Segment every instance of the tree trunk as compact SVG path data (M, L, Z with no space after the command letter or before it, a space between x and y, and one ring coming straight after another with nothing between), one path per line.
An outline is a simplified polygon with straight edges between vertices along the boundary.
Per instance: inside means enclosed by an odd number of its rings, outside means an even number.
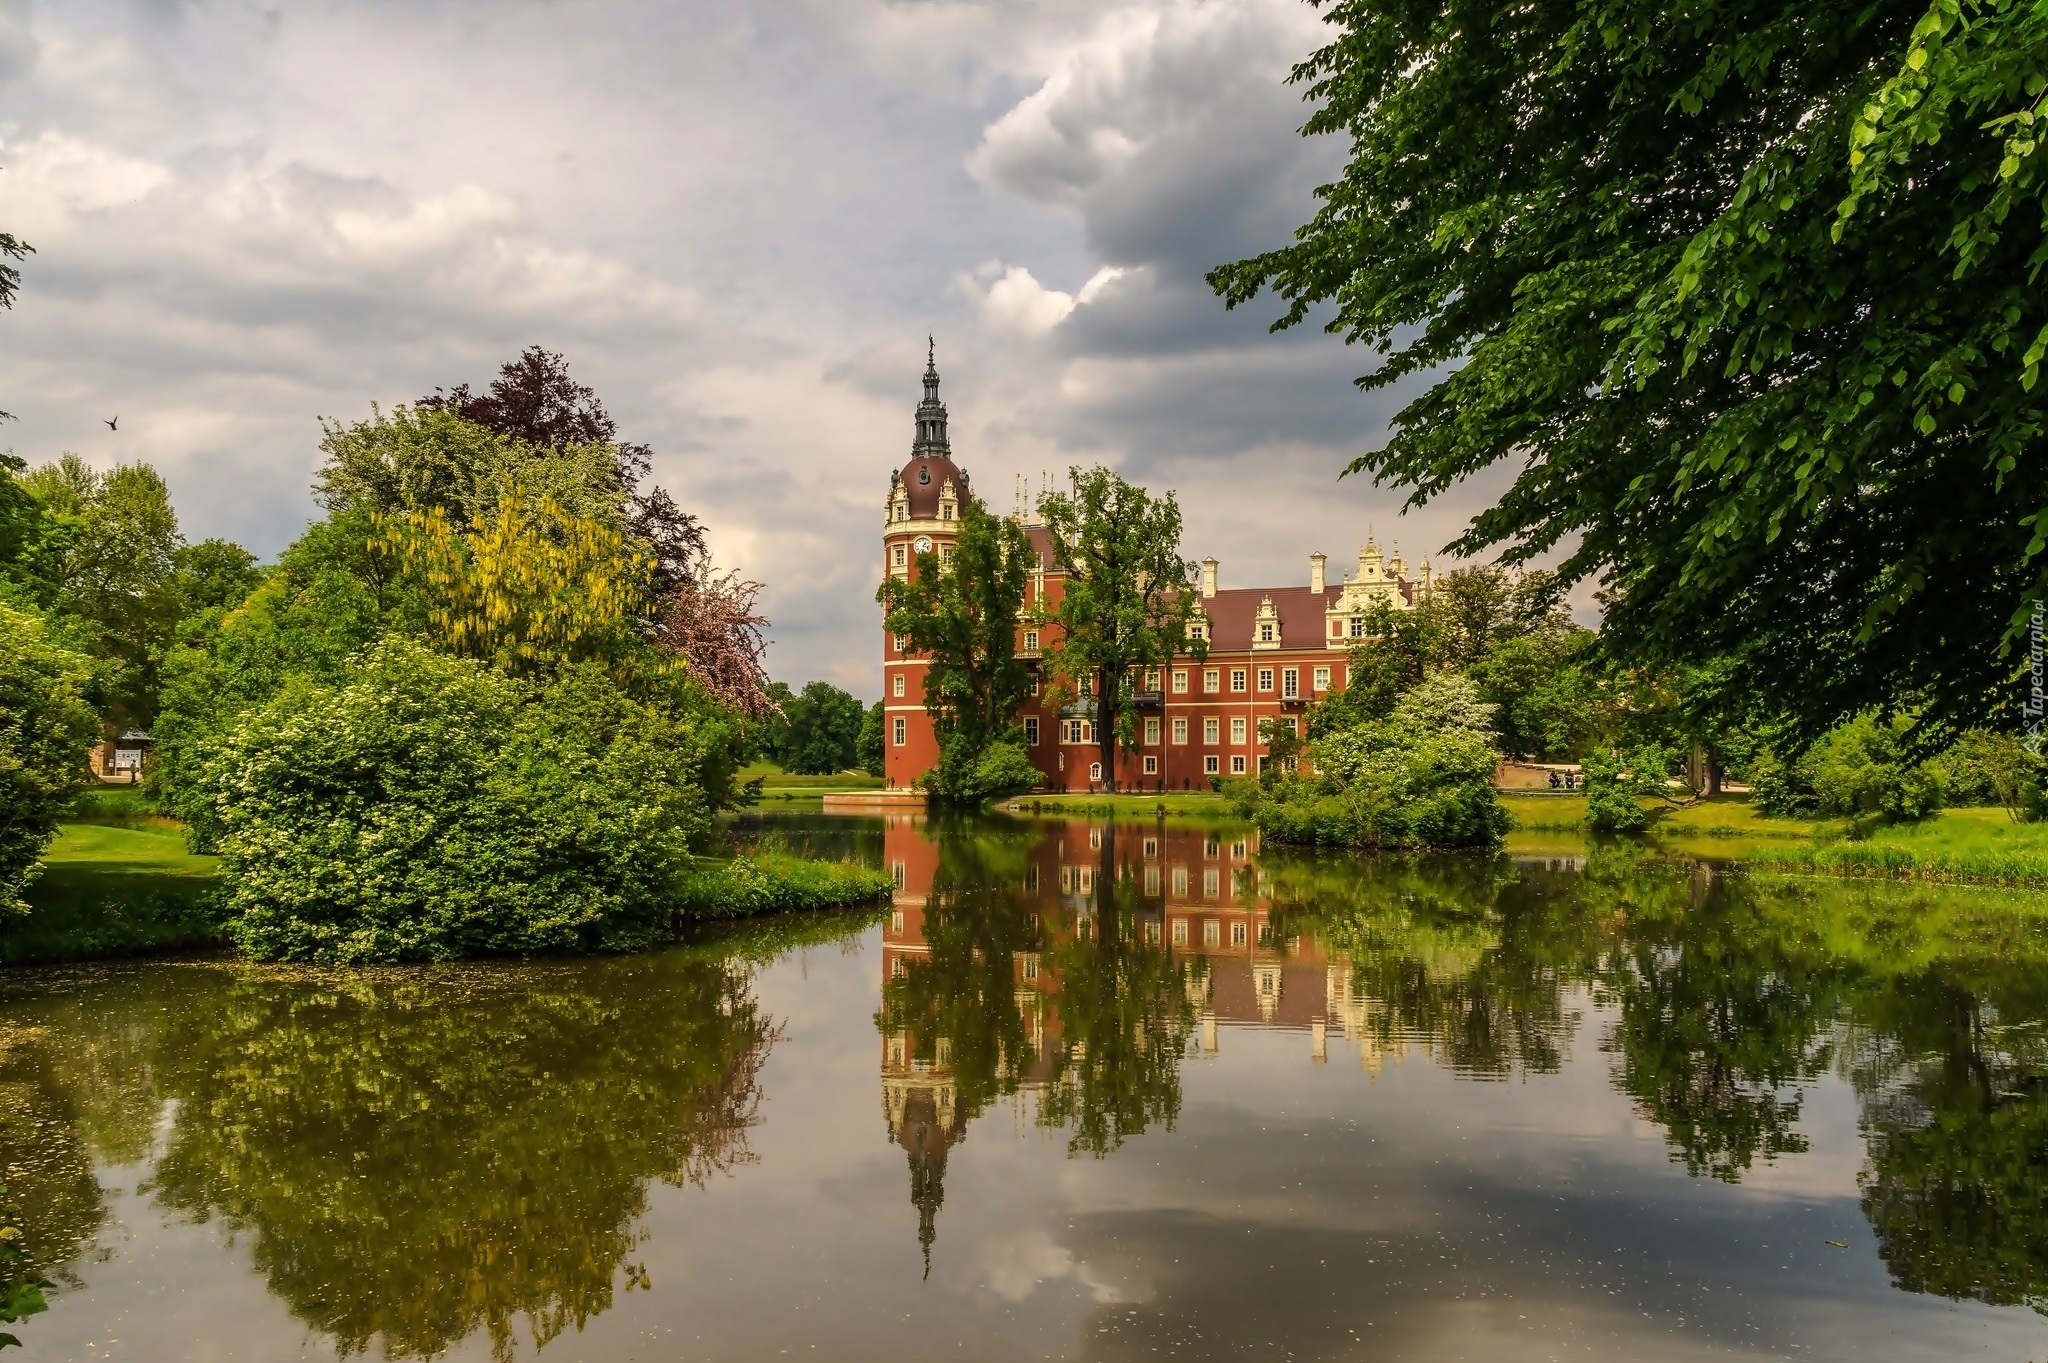
M1120 677L1113 677L1106 669L1098 672L1096 704L1096 730L1103 773L1104 788L1114 794L1117 789L1115 762L1115 701L1120 683Z

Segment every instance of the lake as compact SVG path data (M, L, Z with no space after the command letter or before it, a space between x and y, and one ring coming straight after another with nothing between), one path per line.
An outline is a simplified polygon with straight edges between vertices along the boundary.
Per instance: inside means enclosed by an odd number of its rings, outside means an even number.
M0 971L0 1166L25 1239L54 1283L50 1310L16 1326L26 1360L335 1358L762 1359L1949 1359L2048 1360L2048 913L2023 897L1986 891L1745 876L1615 846L1382 861L1262 849L1249 829L1162 822L754 816L734 836L887 866L899 886L892 905L857 917L749 924L649 956L346 972L195 960Z

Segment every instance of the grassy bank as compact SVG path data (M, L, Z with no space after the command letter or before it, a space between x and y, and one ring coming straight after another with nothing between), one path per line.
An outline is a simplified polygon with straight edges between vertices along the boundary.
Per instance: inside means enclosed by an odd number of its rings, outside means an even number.
M1654 819L1643 837L1658 849L1714 859L1731 859L1767 871L2048 888L2048 824L2014 825L2000 808L1944 809L1921 823L1880 827L1859 838L1845 822L1772 818L1758 811L1746 796L1721 796L1679 808L1648 803ZM1511 851L1556 850L1572 833L1582 833L1586 801L1582 795L1511 793L1502 796L1516 823L1508 845Z
M213 894L217 859L189 853L181 825L148 811L138 788L106 787L85 793L43 858L44 871L27 892L31 912L23 919L0 922L0 964L111 958L177 951L216 949L226 944Z
M1721 795L1678 808L1647 799L1641 803L1652 815L1652 835L1728 839L1801 839L1815 837L1825 826L1810 820L1769 818L1756 809L1746 795ZM1501 792L1501 800L1510 813L1516 830L1562 831L1582 828L1588 801L1584 795L1541 792Z
M1757 869L1850 876L2048 888L2048 824L2013 824L2001 809L1958 809L1946 810L1921 823L1878 828L1866 838L1851 840L1836 830L1827 830L1813 840L1800 845L1754 847L1748 850L1746 862Z
M727 860L708 860L696 866L677 891L677 929L690 922L776 913L819 911L879 902L893 893L893 880L887 872L849 862L809 860L781 853L766 852Z
M819 775L800 775L788 773L771 764L761 763L745 769L740 773L743 781L761 781L760 802L764 804L788 804L820 801L827 794L882 789L886 784L883 778L856 771Z

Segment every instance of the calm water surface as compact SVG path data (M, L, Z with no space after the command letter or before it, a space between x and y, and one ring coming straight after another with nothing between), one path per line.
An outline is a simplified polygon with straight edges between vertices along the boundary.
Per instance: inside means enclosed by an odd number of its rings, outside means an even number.
M2048 1359L2048 936L2039 907L1989 893L1734 878L1607 849L1565 859L1478 857L1379 863L1262 851L1248 832L1140 824L782 818L748 822L740 835L888 865L900 886L891 909L859 918L767 926L646 957L347 973L199 962L0 972L0 1165L33 1246L57 1284L50 1311L21 1325L25 1359L267 1360L292 1358L827 1359Z

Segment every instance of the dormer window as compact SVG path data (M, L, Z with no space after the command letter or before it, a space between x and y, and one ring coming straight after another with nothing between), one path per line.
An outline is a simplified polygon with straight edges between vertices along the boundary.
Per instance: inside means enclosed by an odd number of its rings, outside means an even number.
M1264 623L1259 626L1259 637L1261 642L1274 642L1274 626L1270 623Z
M953 513L954 507L950 504L946 504L941 506L941 519L945 521L951 521L953 518Z

